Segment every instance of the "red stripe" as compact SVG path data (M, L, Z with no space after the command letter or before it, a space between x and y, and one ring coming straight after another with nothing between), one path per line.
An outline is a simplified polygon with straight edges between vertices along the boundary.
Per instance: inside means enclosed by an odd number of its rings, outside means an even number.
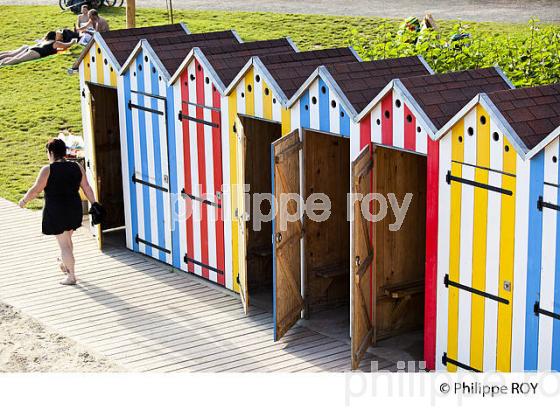
M182 121L183 137L183 148L184 170L184 188L186 193L192 193L191 165L189 121ZM194 252L193 239L192 200L186 198L186 230L187 248L186 252L191 258ZM181 97L182 101L189 101L188 82L188 72L186 69L181 76L180 80L181 86ZM191 262L187 262L187 270L190 272L194 272L194 266ZM181 103L183 113L188 114L188 104Z
M389 92L382 100L381 104L382 138L382 144L388 146L393 146L393 113L392 92Z
M212 128L214 171L214 186L216 194L223 193L222 183L223 184L221 132L221 120L220 111L212 110L212 122L220 125L220 128ZM222 273L217 275L217 282L221 285L225 285L225 276L224 235L223 210L223 205L222 208L216 208L217 217L215 218L216 238L217 267ZM219 109L221 104L221 99L220 94L213 85L213 107ZM220 200L216 199L219 204L223 204L220 196Z
M427 137L428 144L427 147L427 189L426 200L427 200L426 229L425 298L424 341L424 358L427 368L431 370L435 368L436 325L437 301L436 297L437 279L437 248L438 226L438 190L439 168L439 143L428 136Z
M371 143L371 112L365 117L364 117L360 123L360 150L361 150L366 146Z
M416 151L416 124L415 117L409 109L407 105L404 103L404 148L406 149Z
M205 156L205 148L204 123L197 123L197 136L198 174L201 197L205 198L207 194ZM196 79L196 87L197 97L196 118L200 120L204 120L204 109L201 107L205 105L204 90L204 71L199 62L195 59ZM201 262L208 266L208 211L206 205L200 205L201 212L200 229ZM202 276L209 279L209 272L207 268L202 268Z

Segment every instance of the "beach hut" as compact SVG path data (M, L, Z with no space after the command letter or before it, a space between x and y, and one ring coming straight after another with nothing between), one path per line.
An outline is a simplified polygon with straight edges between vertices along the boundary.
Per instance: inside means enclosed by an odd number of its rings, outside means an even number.
M560 84L478 94L436 134L439 144L439 199L437 269L437 329L436 368L452 371L463 369L481 371L560 371L560 317L559 220L558 215L560 200L559 186Z
M118 114L118 72L140 39L145 38L149 39L187 36L189 32L183 24L170 25L118 30L102 33L95 33L92 39L86 46L72 67L71 71L78 71L80 79L80 99L82 115L82 124L86 161L86 175L97 197L108 210L108 216L102 225L92 226L92 232L101 247L102 230L107 230L121 228L125 226L124 201L122 193L121 147L119 143L120 127L121 121Z
M355 62L359 59L351 48L339 48L296 53L288 53L264 56L255 56L240 70L225 92L228 97L223 99L223 127L229 140L226 152L229 159L224 162L224 166L228 171L224 182L231 192L229 236L231 247L231 267L234 279L234 290L240 293L244 308L248 309L249 295L254 301L269 305L272 298L272 221L264 221L258 229L246 218L250 204L245 203L245 184L248 188L248 193L270 194L271 190L271 173L269 165L270 151L270 144L291 130L290 111L285 108L286 103L314 70L321 64L338 62ZM262 214L268 214L269 210L264 202L261 208Z
M172 87L168 86L168 80L194 46L235 46L241 41L234 31L221 31L188 35L140 40L119 71L119 108L122 121L121 135L123 187L127 248L145 254L180 268L180 247L178 232L173 231L174 220L179 217L172 209L177 201L175 164L176 156L175 130L174 123L177 120L172 106L175 102Z
M432 369L435 365L436 295L436 279L438 228L439 144L434 140L438 130L480 92L491 92L509 89L513 87L498 67L396 79L390 82L362 111L357 117L359 133L355 137L363 151L361 155L371 159L371 191L385 195L396 192L400 201L407 192L414 193L403 226L393 233L388 225L392 220L386 218L380 223L370 224L369 231L371 246L378 250L371 261L373 286L369 305L365 305L368 315L374 318L373 323L363 323L358 312L354 312L353 333L354 362L358 362L361 352L357 346L364 348L370 343L374 343L385 329L392 333L401 327L394 311L404 303L419 312L418 306L424 306L423 316L414 314L411 325L421 325L424 330L424 357L428 368ZM363 280L353 282L360 283L361 290L356 287L353 294L363 293L369 284ZM385 322L381 320L392 312L394 319ZM362 261L368 255L352 255L354 261L358 256ZM392 276L400 277L404 280L393 281ZM415 308L410 306L410 302L416 300ZM353 240L358 241L365 239L355 236ZM366 330L372 331L371 336Z
M178 237L181 269L203 277L229 289L235 289L236 282L231 269L231 237L230 218L223 218L229 211L228 192L224 192L231 170L229 165L230 143L228 128L222 125L228 119L227 103L224 91L242 67L254 56L263 56L280 53L296 53L297 49L288 38L273 40L250 42L233 46L211 47L196 47L185 57L168 82L173 91L174 102L169 124L174 127L175 145L170 149L176 156L170 164L172 172L177 178L171 185L172 191L177 197L172 211L181 217L174 220L173 233Z
M313 321L315 316L333 328L338 326L347 336L350 332L349 323L356 324L368 314L361 309L362 294L352 293L352 273L356 270L356 258L351 258L351 248L354 244L348 214L348 195L351 190L351 162L359 152L359 123L354 119L384 88L394 78L428 74L432 71L421 57L403 58L361 62L326 64L317 68L288 103L291 115L293 133L274 144L274 191L277 198L281 193L294 192L306 198L315 193L327 193L331 202L330 218L320 222L312 221L306 214L299 223L303 228L301 242L293 241L288 246L283 237L291 237L290 231L298 229L297 224L283 232L276 230L275 263L275 338L280 338L299 318L302 309L303 316ZM298 297L286 297L293 289L289 282L299 283L302 290ZM294 157L294 146L300 146L302 160L296 161ZM367 269L368 255L354 255L363 257L359 270ZM362 287L372 283L370 279L362 278ZM296 254L302 263L289 263ZM391 279L402 279L402 274L395 272ZM401 307L401 318L411 316ZM383 317L389 323L392 312L387 312ZM292 183L299 173L301 184ZM371 288L366 299L371 304ZM403 324L398 330L407 330ZM286 169L283 162L290 165ZM283 175L289 170L289 176Z

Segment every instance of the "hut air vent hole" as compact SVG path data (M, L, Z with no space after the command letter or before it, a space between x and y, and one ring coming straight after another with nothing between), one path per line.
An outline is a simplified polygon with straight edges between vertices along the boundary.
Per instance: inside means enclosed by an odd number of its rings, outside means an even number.
M386 118L390 118L390 113L387 109L384 113L384 114Z
M420 133L422 131L420 126L417 127L417 132Z
M162 81L162 77L160 75L158 78L159 81Z
M486 118L483 114L480 118L480 123L484 125L485 123L486 125Z
M337 104L335 100L332 100L331 102L331 106L332 108L336 108Z
M399 108L401 107L401 102L398 98L395 102L396 107Z
M152 73L155 74L156 72L156 68L154 67L152 67Z
M245 93L243 91L241 94L241 98L244 98L245 97Z
M95 56L92 56L91 59L92 62L95 62Z
M409 113L409 115L407 115L406 119L408 123L411 123L412 121L412 117Z
M264 92L266 96L267 95L268 96L270 92L268 88L265 88Z
M255 80L257 83L260 82L260 76L258 75L256 75Z
M498 132L494 132L493 135L493 140L495 141L499 141L499 136Z
M462 143L463 139L462 135L461 137L460 135L458 138L459 143Z
M89 68L90 67L90 63L87 63L87 67Z
M276 100L274 97L272 101L273 101L273 104L276 104Z
M205 80L206 84L209 84L210 80L209 82L209 77L205 77Z
M472 127L468 127L467 131L469 136L473 136L474 134L474 129Z
M147 64L148 60L148 56L145 56L144 59L144 60Z
M110 67L110 72L113 72L114 71L113 67Z
M216 90L216 88L213 84L212 89L214 93Z
M509 152L509 146L507 145L506 144L504 148L506 152Z
M345 116L345 112L343 111L341 111L340 114L341 117L344 117Z
M107 65L108 63L107 59L104 59L104 65Z
M306 112L307 111L309 110L309 106L306 104L304 108L305 108Z
M252 90L252 86L249 84L247 87L247 91L250 93Z
M324 86L321 87L321 92L324 94L326 94L326 87Z
M233 132L236 133L237 131L235 123L233 126Z
M376 124L379 126L381 124L381 120L379 119L380 118L376 119Z
M202 70L202 68L200 64L197 65L197 70L200 71Z
M194 82L195 78L194 74L190 74L190 77L189 77L192 82L193 80Z
M100 54L101 54L101 52L100 48L97 48L97 53Z
M314 95L314 97L312 97L312 104L315 104L313 105L317 104L317 99Z
M140 65L142 64L138 65L138 70L141 71L142 71L142 65Z
M136 77L136 72L133 72L133 76Z
M558 157L554 156L552 158L553 163L557 163L557 158Z

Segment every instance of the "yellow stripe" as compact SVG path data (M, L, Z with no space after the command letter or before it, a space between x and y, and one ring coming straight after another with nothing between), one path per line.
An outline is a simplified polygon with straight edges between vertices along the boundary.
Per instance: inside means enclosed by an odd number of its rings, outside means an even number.
M271 120L273 119L272 108L272 93L266 82L263 81L262 87L263 87L262 91L263 99L263 114L265 119ZM268 96L266 93L268 89Z
M486 290L487 221L488 217L488 189L474 189L473 234L472 288ZM470 366L479 369L483 369L483 364L485 308L485 297L473 294L471 308L471 337ZM490 167L490 122L488 114L479 104L476 109L477 113L477 157L476 164L480 167ZM476 167L474 180L488 185L489 171ZM483 125L480 120L483 115L486 120Z
M114 87L118 86L117 85L117 80L116 73L111 64L109 69L110 73L110 85Z
M97 78L97 83L100 84L105 84L104 79L103 60L103 56L101 52L100 47L95 47L96 64Z
M501 303L498 304L497 356L496 371L511 372L511 367L512 311L512 301L513 289L506 291L503 285L506 280L513 286L514 260L514 242L515 220L515 197L516 179L513 177L503 176L502 188L513 192L513 196L502 195L500 241L499 296L511 301L508 305ZM509 151L503 151L503 168L504 172L515 174L516 169L517 155L509 141L504 136L504 147L509 146Z
M246 114L252 116L254 115L254 72L252 67L248 73L245 77L245 90L246 110Z
M233 290L239 293L239 287L236 280L239 269L239 257L238 253L239 235L239 225L235 213L237 206L237 152L237 140L235 132L233 130L237 113L237 94L235 89L228 97L229 122L228 120L229 128L230 158L230 187L231 207L232 241L232 262Z
M449 259L450 260L449 273L450 280L459 281L460 261L460 240L461 234L460 230L461 212L461 184L452 183L450 188L451 192L450 215L450 238L449 242L450 246ZM447 351L450 358L457 359L458 347L458 289L454 287L449 287L448 312L448 346ZM464 141L464 123L461 119L452 129L452 160L463 162L464 157L464 142L459 142L459 138ZM450 165L452 174L460 177L462 174L462 166L454 162ZM448 371L455 372L458 368L454 365L448 364L447 367Z
M90 58L91 49L94 48L95 44L90 49L86 55L82 62L82 66L84 70L84 78L87 82L91 81L91 66L90 68L91 56Z
M291 114L290 109L281 107L282 136L288 134L291 130Z

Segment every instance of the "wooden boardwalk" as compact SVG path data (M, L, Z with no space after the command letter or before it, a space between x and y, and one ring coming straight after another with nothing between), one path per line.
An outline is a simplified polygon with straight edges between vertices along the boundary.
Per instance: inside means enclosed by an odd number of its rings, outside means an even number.
M73 339L95 352L108 357L127 370L167 372L180 371L234 372L257 371L261 372L340 371L349 370L350 356L349 345L301 326L296 326L279 342L273 342L271 314L252 306L249 316L245 316L237 296L194 276L176 271L152 259L121 248L100 252L86 229L80 229L75 235L75 249L79 286L65 287L57 284L63 277L56 265L58 250L54 238L43 236L40 231L41 213L21 209L12 203L0 198L0 300L17 308L35 318L48 328ZM369 370L370 360L378 360L380 368L395 367L393 362L373 356L364 361L362 370Z

